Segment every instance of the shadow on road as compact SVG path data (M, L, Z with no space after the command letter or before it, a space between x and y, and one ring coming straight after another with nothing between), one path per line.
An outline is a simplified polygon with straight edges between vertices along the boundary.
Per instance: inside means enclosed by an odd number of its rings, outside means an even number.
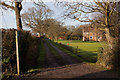
M93 73L87 74L81 76L75 77L68 79L66 80L75 80L83 78L88 79L93 79L100 78L104 78L105 80L108 79L113 79L114 80L119 78L120 80L120 74L118 74L112 71L106 70L108 71L102 71Z

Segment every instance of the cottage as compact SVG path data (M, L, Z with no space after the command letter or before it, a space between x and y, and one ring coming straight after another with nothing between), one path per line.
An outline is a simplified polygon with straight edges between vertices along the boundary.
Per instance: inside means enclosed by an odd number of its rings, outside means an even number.
M83 29L83 41L102 41L102 36L103 38L102 34L103 36L103 31L98 30L97 28L85 27Z

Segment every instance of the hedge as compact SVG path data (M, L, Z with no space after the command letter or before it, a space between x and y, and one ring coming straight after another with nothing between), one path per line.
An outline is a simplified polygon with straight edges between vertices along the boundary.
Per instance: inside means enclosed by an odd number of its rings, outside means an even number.
M34 67L36 61L35 61L37 56L36 54L38 50L38 47L40 38L33 36L29 31L25 31L21 30L22 31L18 31L18 41L19 45L18 43L19 51L20 67L21 72L24 72L28 70L29 69ZM12 74L16 73L16 49L15 34L16 29L1 29L2 31L2 70L3 74L8 73L6 74L10 73L14 73Z

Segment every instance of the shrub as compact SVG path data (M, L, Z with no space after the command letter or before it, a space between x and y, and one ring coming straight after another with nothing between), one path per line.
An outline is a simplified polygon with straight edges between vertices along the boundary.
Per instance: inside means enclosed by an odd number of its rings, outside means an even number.
M118 70L116 71L120 70L120 64L119 59L120 61L119 57L120 59L120 53L119 55L120 46L119 48L120 41L119 43L120 40L118 39L119 40L115 42L117 43L113 44L114 45L113 49L109 49L109 48L102 50L101 49L98 56L98 60L97 63L109 69L116 70Z

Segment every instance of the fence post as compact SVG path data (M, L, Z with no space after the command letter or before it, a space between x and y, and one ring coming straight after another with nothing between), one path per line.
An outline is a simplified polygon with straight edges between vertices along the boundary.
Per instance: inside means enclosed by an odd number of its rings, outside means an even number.
M15 31L16 37L16 52L17 64L17 74L20 75L20 71L19 62L19 56L18 43L18 33L19 32Z

